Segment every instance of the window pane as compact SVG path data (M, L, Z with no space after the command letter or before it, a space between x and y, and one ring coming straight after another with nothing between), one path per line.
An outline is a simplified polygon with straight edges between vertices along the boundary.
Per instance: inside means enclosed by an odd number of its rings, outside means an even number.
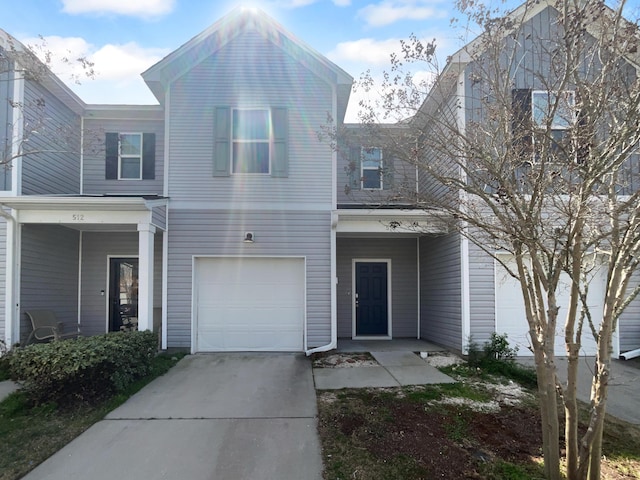
M269 140L269 110L234 110L233 115L233 138L247 140Z
M269 174L269 144L265 142L261 143L247 142L249 143L234 143L233 148L233 173L256 173Z
M362 149L362 163L363 167L376 168L381 168L382 164L382 153L381 149L377 148L372 148L368 149Z
M533 92L532 105L533 118L535 125L541 126L545 124L547 118L550 113L550 109L555 107L557 101L557 106L552 123L552 127L559 128L568 128L571 124L575 116L575 104L573 92L562 92L559 94L551 92Z
M141 134L121 134L120 137L120 155L141 155Z
M140 157L128 157L126 158L121 158L121 173L120 178L127 179L140 179Z
M381 177L379 169L373 169L371 170L363 170L363 188L368 189L381 189Z

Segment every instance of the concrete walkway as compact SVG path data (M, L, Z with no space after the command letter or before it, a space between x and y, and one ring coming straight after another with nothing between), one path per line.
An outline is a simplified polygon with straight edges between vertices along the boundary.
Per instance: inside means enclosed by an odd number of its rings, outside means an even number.
M444 374L411 351L380 351L376 352L370 352L380 366L370 366L339 368L314 368L313 372L316 389L323 390L349 388L382 387L392 387L444 383L455 383L452 378Z
M164 376L157 379L27 475L26 480L64 480L69 479L116 480L160 479L215 480L321 479L322 465L316 418L317 409L310 362L305 356L294 354L216 354L187 356Z
M19 385L14 382L10 380L0 381L0 401L4 400L8 396L19 389Z

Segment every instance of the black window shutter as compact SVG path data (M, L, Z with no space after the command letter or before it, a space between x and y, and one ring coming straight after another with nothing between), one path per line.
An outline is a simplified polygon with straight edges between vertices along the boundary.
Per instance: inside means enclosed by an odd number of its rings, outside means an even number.
M143 133L143 146L142 169L142 178L146 180L149 179L155 179L155 137L156 137L155 133Z
M532 89L514 89L512 92L512 144L517 155L522 156L531 155L532 151L532 129L533 125L532 114Z
M383 150L383 167L382 176L383 186L382 184L384 190L388 190L393 188L394 172L394 164L392 156L385 159Z
M214 138L213 161L213 176L220 176L224 177L230 175L230 166L231 156L230 145L231 141L230 138L231 134L230 129L230 107L216 107L214 114Z
M272 108L271 112L273 127L273 156L271 164L271 177L288 177L288 112L286 108L280 107Z
M361 162L362 150L360 146L351 146L349 149L349 160L350 182L350 188L353 190L357 190L361 189Z
M105 179L117 179L118 177L119 137L119 133L106 133L105 142L105 152L106 156L105 161Z

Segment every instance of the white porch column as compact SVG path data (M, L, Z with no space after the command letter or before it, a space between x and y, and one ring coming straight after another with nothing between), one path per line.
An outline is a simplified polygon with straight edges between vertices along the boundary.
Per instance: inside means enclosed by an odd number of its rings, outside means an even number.
M138 289L138 329L142 331L147 330L153 331L153 294L154 272L154 236L156 228L149 224L138 224L139 240L139 266Z
M6 224L6 259L5 282L5 307L4 311L5 319L5 342L8 347L20 341L20 325L19 306L18 302L19 296L20 244L20 228L18 224L16 211L12 210L5 218Z

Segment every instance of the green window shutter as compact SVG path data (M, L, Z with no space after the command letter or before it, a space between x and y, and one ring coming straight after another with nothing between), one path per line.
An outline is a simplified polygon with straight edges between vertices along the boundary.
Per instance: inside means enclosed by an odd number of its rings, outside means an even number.
M393 188L394 174L394 165L393 158L389 157L385 159L383 155L383 169L382 173L383 189L388 190ZM383 153L384 156L384 150Z
M105 179L118 179L119 139L119 133L106 133L105 142Z
M230 107L216 107L214 114L214 134L213 165L213 176L217 176L222 177L230 175L230 168L231 154L230 145L231 139L230 111Z
M143 133L143 146L142 169L142 178L146 180L147 179L155 179L155 133Z
M361 146L351 146L349 149L349 166L348 168L350 172L350 186L351 190L361 190L361 169L362 151Z
M271 177L288 177L289 164L288 155L288 112L286 108L280 107L276 107L271 110L273 129L273 155L271 163Z

